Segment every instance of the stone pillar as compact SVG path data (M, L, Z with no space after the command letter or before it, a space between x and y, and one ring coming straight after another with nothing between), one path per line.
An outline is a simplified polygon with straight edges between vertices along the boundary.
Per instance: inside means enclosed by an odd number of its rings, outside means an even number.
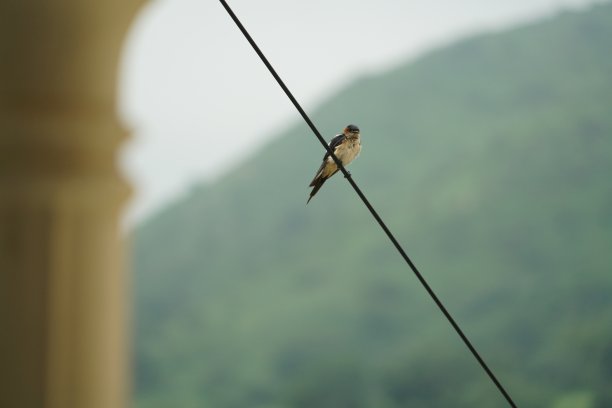
M116 152L125 135L116 118L116 85L118 61L124 36L138 5L136 0L87 1L83 0L0 0L0 407L21 408L120 408L127 405L130 386L127 325L129 287L124 268L123 242L118 223L121 209L130 191L116 169Z

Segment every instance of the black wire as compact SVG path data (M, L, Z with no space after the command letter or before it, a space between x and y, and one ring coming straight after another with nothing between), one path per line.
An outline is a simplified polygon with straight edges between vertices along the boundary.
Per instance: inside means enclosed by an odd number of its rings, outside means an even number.
M516 408L516 405L510 396L472 344L414 264L381 218L352 178L350 173L345 169L342 163L334 153L313 123L262 52L225 0L219 0L232 19L268 69L320 142L322 144L346 178L393 244L402 257L409 266L430 296L439 308L473 355L504 397L510 406Z

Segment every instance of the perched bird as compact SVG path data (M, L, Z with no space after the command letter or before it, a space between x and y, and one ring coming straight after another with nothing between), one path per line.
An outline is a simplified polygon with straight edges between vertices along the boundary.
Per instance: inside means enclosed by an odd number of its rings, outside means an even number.
M359 128L354 125L348 125L343 131L343 133L337 135L330 141L329 146L339 160L346 166L354 160L359 154L361 149L360 132ZM326 152L321 165L309 186L313 188L308 199L307 204L314 196L326 181L338 171L338 167L328 151Z

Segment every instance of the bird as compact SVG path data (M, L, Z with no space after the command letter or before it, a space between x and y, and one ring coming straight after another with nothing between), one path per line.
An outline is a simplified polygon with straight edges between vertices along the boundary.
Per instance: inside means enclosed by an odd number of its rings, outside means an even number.
M346 166L354 160L359 154L361 150L360 129L353 124L349 124L344 128L343 132L332 138L329 144L330 149L334 152L335 156L340 160L343 166ZM329 152L326 152L321 165L315 175L309 186L313 188L307 201L308 204L325 182L328 179L334 175L339 169Z

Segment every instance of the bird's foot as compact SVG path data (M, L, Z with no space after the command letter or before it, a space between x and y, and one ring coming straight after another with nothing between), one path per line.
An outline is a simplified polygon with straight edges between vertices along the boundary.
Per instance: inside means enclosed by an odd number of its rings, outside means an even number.
M351 177L352 176L350 172L348 171L347 170L345 175L344 173L344 177L347 178Z

